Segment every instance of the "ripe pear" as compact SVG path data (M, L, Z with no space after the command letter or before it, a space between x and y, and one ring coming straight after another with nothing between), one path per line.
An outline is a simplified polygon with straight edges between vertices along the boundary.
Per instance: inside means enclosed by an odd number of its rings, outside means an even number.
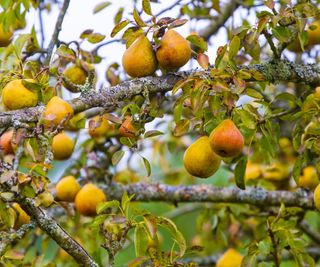
M244 146L244 139L241 133L237 127L231 119L225 119L212 131L209 137L210 141L211 148L213 149L215 153L222 157L234 157L240 154Z
M0 25L0 47L7 47L11 42L12 37L13 33L13 32L12 28L5 30L3 25Z
M132 77L142 77L147 76L152 74L156 71L157 67L157 62L155 54L152 46L150 42L145 35L140 36L124 53L122 59L122 63L123 67L127 74L128 74Z
M210 142L208 136L203 136L196 141L188 147L184 154L183 162L186 169L191 175L202 178L207 178L214 174L218 169L220 165L221 161L220 157L214 153L210 146Z
M186 64L189 60L191 56L191 49L189 44L187 40L180 35L179 33L174 30L170 29L164 35L161 40L160 47L156 52L156 56L158 60L161 67L168 70L174 70L181 67Z

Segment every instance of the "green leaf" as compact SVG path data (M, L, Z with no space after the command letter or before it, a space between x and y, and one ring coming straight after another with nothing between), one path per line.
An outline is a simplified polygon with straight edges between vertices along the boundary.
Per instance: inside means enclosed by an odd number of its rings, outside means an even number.
M148 178L151 174L151 166L149 162L145 157L141 156L141 157L143 160L144 165L147 172L147 173Z
M180 251L179 256L181 257L185 254L186 248L186 242L182 234L177 228L175 224L170 219L163 217L156 217L158 224L159 225L167 229L173 237L179 247Z
M104 40L106 36L99 33L94 33L90 34L87 38L87 40L91 43L96 44L94 43L98 43Z
M208 46L206 41L200 36L199 35L191 34L193 35L189 35L186 39L193 45L199 48L200 48L202 53L208 50Z
M245 93L249 96L253 98L259 99L263 99L264 98L262 94L255 89L250 88L246 88L245 91Z
M217 56L215 62L215 67L218 68L219 68L219 66L227 50L227 45L223 46L224 47L220 46L217 51Z
M117 151L113 154L112 158L111 162L112 160L112 165L114 165L118 164L118 163L122 158L124 156L125 152L121 150L118 151Z
M111 3L109 2L104 2L97 4L94 8L93 10L93 14L95 14L99 12L105 8L111 5Z
M66 59L74 60L76 57L76 53L71 49L65 45L60 45L58 49L57 49L55 53L61 57L68 58Z
M181 119L181 120L177 122L173 132L173 135L179 137L177 136L181 136L185 134L189 131L190 125L190 120L186 119Z
M113 37L125 27L131 22L128 20L124 20L122 21L116 25L115 26L112 31L110 35L112 37Z
M133 14L134 19L138 26L143 27L149 26L141 19L141 18L139 14L135 8L134 7Z
M148 138L156 136L163 135L164 133L160 131L156 130L149 130L151 131L147 131L144 135L144 138Z
M230 43L229 50L229 55L228 53L229 59L229 60L233 60L234 58L237 54L240 48L241 42L240 38L236 35L232 38L232 39Z
M292 175L297 185L299 184L299 179L301 172L303 166L306 160L306 153L300 154L297 158L293 167Z
M134 233L134 242L136 257L139 257L145 255L147 251L148 245L148 234L145 228L142 224L137 224L139 225L136 225Z
M152 16L152 12L150 2L150 0L143 0L142 3L143 11L147 14L151 16Z
M117 24L121 21L123 15L124 9L123 7L120 7L114 18L114 23Z
M99 204L97 208L97 214L100 214L105 210L112 207L120 207L120 202L117 200L114 200L105 202Z
M257 124L256 121L255 117L246 110L242 109L238 109L237 112L239 115L241 119L241 120L246 127L250 129L256 129Z
M234 173L235 177L236 185L241 189L245 190L245 175L246 167L248 159L247 156L242 156L238 162L237 162Z

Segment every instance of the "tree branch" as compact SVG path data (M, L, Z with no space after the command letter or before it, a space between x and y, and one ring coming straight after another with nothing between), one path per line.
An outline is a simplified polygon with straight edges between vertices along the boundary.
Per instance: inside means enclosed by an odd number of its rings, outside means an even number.
M35 207L32 200L21 196L17 197L17 201L20 205L32 219L34 221L37 223L38 227L48 234L56 243L75 259L75 261L81 265L81 266L96 267L98 266L82 246L78 243L52 218L48 215L46 213L43 209Z
M136 183L125 186L117 183L113 183L109 186L104 186L104 190L109 199L120 199L125 191L130 195L135 195L133 200L146 202L153 201L163 201L175 203L182 202L203 202L226 203L249 204L257 206L280 206L282 202L286 206L291 206L300 207L306 209L313 209L314 207L312 194L300 189L294 192L284 191L270 191L260 188L250 188L243 190L236 188L222 188L209 185L199 185L183 186L185 185L174 186L158 183Z
M172 73L159 77L151 77L151 76L130 80L109 88L102 89L98 92L92 91L70 101L75 113L78 113L94 107L103 107L107 112L111 112L124 105L123 100L132 98L133 96L141 94L147 90L149 94L156 93L164 93L170 91L177 82L191 75L199 72L199 70L191 71ZM265 81L274 83L287 82L304 83L310 85L320 85L320 67L315 64L302 65L293 63L285 60L274 60L268 62L240 67L253 73L249 81ZM0 128L6 128L16 123L37 122L43 109L42 105L38 107L0 113ZM210 70L202 72L210 78Z
M55 29L48 47L48 52L45 60L45 64L48 66L53 52L54 47L57 43L59 34L61 30L61 28L63 21L64 17L69 6L70 0L64 0L63 5L58 16L57 23L56 21Z
M4 254L11 245L18 240L23 238L27 232L35 228L36 224L34 222L30 222L30 223L22 225L18 230L12 233L6 234L6 236L4 237L0 237L0 257Z

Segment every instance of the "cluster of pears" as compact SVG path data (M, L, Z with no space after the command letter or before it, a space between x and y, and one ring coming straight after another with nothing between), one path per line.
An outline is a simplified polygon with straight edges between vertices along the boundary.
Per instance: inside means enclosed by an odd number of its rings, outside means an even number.
M188 41L173 29L169 29L163 36L160 42L160 45L156 52L155 52L151 43L145 35L138 37L128 48L123 55L122 62L124 69L131 77L142 77L152 75L156 70L159 64L161 68L171 71L180 68L188 62L191 56L191 49Z
M80 184L78 182L74 176L66 176L61 179L56 185L56 197L59 201L70 202L74 202L76 210L81 214L85 216L93 216L97 215L96 210L99 204L106 201L106 196L102 190L98 187L92 183L88 183L81 188Z
M320 44L320 21L318 20L313 22L309 25L309 26L306 32L307 32L308 39L304 45L304 49L308 49L315 45L316 45ZM300 42L298 38L296 38L293 42L288 45L287 48L288 50L296 53L300 53L304 51L302 49L300 43Z
M51 128L59 126L65 126L73 115L74 113L73 109L69 103L57 96L53 96L49 101L46 106L42 115L43 119L44 126L47 128ZM52 144L52 152L56 160L64 160L70 158L73 152L74 148L74 142L65 132L61 132L53 137Z
M212 131L209 137L205 136L201 137L188 147L185 152L183 160L185 168L191 175L202 178L206 178L211 176L217 171L219 167L221 162L221 158L225 158L234 157L240 154L244 146L244 139L241 133L237 127L231 119L225 119Z
M114 125L109 123L107 115L98 115L89 120L89 130L88 132L91 137L96 138L105 137L109 135L110 134L115 133L115 127ZM132 121L132 117L128 116L126 116L117 131L120 136L124 137L133 138L137 136L139 132L139 131Z

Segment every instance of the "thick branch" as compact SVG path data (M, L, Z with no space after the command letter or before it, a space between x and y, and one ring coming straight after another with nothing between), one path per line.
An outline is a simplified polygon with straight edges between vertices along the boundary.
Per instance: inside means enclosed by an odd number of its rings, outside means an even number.
M45 62L48 65L50 61L53 51L55 45L57 44L58 40L59 33L60 33L64 17L69 6L70 0L64 0L63 5L58 16L58 18L56 22L55 29L48 47L48 51Z
M215 187L210 185L172 186L159 183L137 183L124 186L120 184L112 183L112 186L105 186L105 194L111 199L121 199L123 193L127 191L129 195L135 195L134 199L137 201L163 201L175 203L182 202L209 202L226 203L249 204L257 206L280 206L282 202L286 206L293 206L308 209L314 209L313 199L313 195L303 190L298 190L293 192L285 191L268 191L261 188L250 188L243 190L236 188L225 188Z
M76 262L83 266L94 267L98 266L86 251L86 250L82 248L80 244L79 244L73 239L69 235L54 219L47 215L45 211L40 208L35 207L32 201L21 196L17 199L22 208L27 212L27 214L31 216L32 220L36 222L39 228L40 228L49 235L52 239L56 241L58 245L74 258Z
M200 70L184 72L172 73L159 77L146 77L130 80L109 88L105 88L98 92L93 91L71 101L71 104L76 114L94 107L103 107L106 111L111 112L123 105L123 100L132 98L133 96L141 94L145 91L152 93L164 93L170 91L177 82ZM282 60L276 60L270 62L240 67L244 69L255 72L249 81L265 81L274 83L285 82L305 83L311 85L320 85L320 67L315 64L301 65ZM14 111L6 112L0 114L0 128L8 127L18 122L22 123L27 122L36 122L39 118L43 107L37 107ZM204 73L204 75L210 75L210 70ZM256 74L260 74L258 78Z

